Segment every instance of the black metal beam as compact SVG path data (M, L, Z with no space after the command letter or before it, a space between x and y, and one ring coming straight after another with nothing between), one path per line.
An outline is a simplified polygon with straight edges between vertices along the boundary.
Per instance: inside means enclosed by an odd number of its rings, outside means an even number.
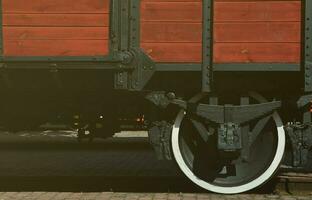
M242 63L229 63L225 64L213 64L213 71L218 72L299 72L300 70L300 64L295 64L275 63L271 64L265 63L248 63L250 64ZM156 64L156 71L171 72L177 71L194 72L200 72L202 69L202 65L197 63L160 63Z
M271 63L273 64L267 63L247 63L249 64L243 63L229 63L225 64L214 64L214 71L226 71L233 72L237 71L246 72L296 72L301 70L300 68L300 64L292 63L286 64L288 63Z
M213 34L213 0L203 0L203 9L202 13L203 17L203 23L202 21L203 26L202 43L203 46L202 51L202 91L205 92L210 92L211 90L213 66L212 67L213 42L213 38L212 40Z
M174 72L184 71L187 72L191 71L196 72L200 72L202 70L202 66L201 64L183 63L158 63L160 64L156 64L156 71L171 72L171 71Z
M303 55L303 62L305 74L305 92L312 92L312 1L310 0L304 0L304 20L303 18L304 26L304 31L303 38L304 36Z

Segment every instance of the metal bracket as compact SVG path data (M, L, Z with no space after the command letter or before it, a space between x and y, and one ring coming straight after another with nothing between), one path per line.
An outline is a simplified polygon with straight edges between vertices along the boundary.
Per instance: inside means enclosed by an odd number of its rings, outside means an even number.
M221 124L220 128L218 130L218 148L219 150L228 151L233 151L237 150L242 149L242 137L241 128L239 125L232 123L223 123L225 124Z
M297 106L298 108L302 108L308 105L308 104L312 102L312 94L308 94L308 95L301 96L297 102Z
M115 1L113 13L112 12L113 16L118 18L118 23L114 26L118 26L111 33L119 42L119 48L115 50L118 51L118 55L121 61L121 62L118 66L118 70L115 75L115 89L125 89L133 91L141 91L146 85L151 78L155 71L155 64L140 48L140 0L113 0Z
M140 48L133 49L134 53L135 51L135 56L134 63L131 64L134 65L135 69L132 73L131 78L131 84L129 89L135 91L141 91L145 87L152 77L155 72L155 64L150 58L150 57L145 54Z
M289 137L291 142L292 147L293 159L293 166L296 167L304 167L306 164L308 160L308 154L309 150L312 146L311 142L310 141L312 140L312 136L311 125L306 126L302 124L297 122L298 123L289 123L285 126L285 130Z
M223 106L217 105L201 104L195 105L191 103L187 103L186 101L176 99L171 102L181 107L189 112L193 112L198 115L210 121L215 123L220 124L231 122L237 124L242 124L255 119L268 115L273 112L277 109L281 107L281 101L276 101L265 103L249 105L239 105L241 106L225 105Z
M161 91L154 91L156 92L152 92L146 95L145 98L146 99L153 103L155 105L162 108L167 108L167 107L171 102L168 96L169 95L165 93L167 92Z
M172 160L172 155L170 147L170 139L172 127L172 124L169 123L165 121L160 121L162 122L155 122L153 127L150 128L148 132L150 142L154 149L159 160Z

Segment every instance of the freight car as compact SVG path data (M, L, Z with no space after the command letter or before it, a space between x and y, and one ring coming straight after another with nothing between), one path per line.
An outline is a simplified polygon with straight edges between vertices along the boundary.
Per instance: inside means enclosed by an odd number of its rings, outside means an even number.
M3 127L17 126L29 128L57 118L67 122L72 121L71 116L83 117L81 128L97 122L99 116L106 122L101 131L111 134L120 124L120 120L142 115L149 132L149 138L159 158L175 160L182 171L192 182L207 190L227 194L244 192L256 188L270 179L280 167L281 162L289 168L307 170L311 162L309 151L312 145L311 108L312 94L312 0L62 0L0 0L0 36L0 114L0 120Z

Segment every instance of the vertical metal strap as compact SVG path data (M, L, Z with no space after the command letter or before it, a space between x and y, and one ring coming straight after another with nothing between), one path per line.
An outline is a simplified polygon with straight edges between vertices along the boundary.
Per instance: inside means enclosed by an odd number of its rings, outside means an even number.
M120 19L121 17L120 24L120 50L123 51L127 51L129 46L129 25L128 27L129 19L129 0L120 0Z
M129 18L130 22L130 47L132 48L136 48L140 47L140 4L141 0L131 0L130 3L130 14Z
M119 15L119 0L111 0L110 3L110 10L109 14L110 22L109 26L110 34L110 39L109 37L110 43L110 50L113 52L118 52L119 48L119 39L120 37L119 32L120 34L119 27L119 20L120 22Z
M304 64L303 62L305 74L305 92L312 92L312 0L305 0L303 1L304 5L304 20L303 18L304 26L304 44L303 48L304 48L303 52Z
M202 43L203 47L202 52L202 82L202 91L205 92L210 92L211 90L212 70L213 72L212 65L212 55L213 51L212 49L213 45L212 41L213 33L213 0L203 0L203 9L202 13L203 17L203 28Z
M127 52L129 48L129 28L128 24L129 20L129 0L112 0L113 2L113 17L111 20L113 23L114 27L112 32L114 32L114 36L116 37L116 44L114 45L115 49L114 50L118 52ZM128 73L121 68L123 68L122 64L118 64L121 66L119 66L121 70L115 73L115 81L114 85L115 89L127 89L128 87Z
M0 0L0 56L3 56L3 11L2 4L2 0Z

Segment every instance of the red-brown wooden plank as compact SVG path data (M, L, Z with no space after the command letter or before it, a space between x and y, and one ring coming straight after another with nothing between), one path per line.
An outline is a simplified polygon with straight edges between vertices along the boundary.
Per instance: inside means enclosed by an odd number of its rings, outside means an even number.
M107 27L52 27L54 28L48 27L3 27L3 34L6 40L108 40L108 31L109 31Z
M297 63L300 59L300 44L298 43L238 43L231 43L233 44L225 43L216 43L214 46L214 62L217 63Z
M186 62L193 63L200 62L202 56L201 47L201 43L141 43L141 46L150 57L156 62Z
M214 21L218 22L227 21L229 22L234 21L301 21L301 3L299 0L293 1L271 1L273 0L267 1L241 1L243 0L235 1L223 1L217 0L219 1L215 1L214 10Z
M214 26L214 41L217 42L300 42L301 38L300 31L301 27L299 22L259 22L255 23L238 22L234 23L216 23Z
M100 13L101 14L3 14L3 25L6 26L39 26L43 27L47 26L51 27L58 26L82 26L86 27L90 26L94 27L95 26L109 26L109 15Z
M4 13L67 13L65 14L72 13L109 13L109 0L2 0L2 7Z
M202 13L201 1L175 1L177 2L169 1L154 1L142 0L141 7L141 20L144 21L181 21L185 22L186 21L190 21L201 22L202 18L201 19Z
M4 53L7 56L67 56L93 56L104 55L108 53L108 40L7 40L5 44Z
M201 23L191 23L187 22L183 23L169 22L143 22L141 23L142 29L141 40L143 43L148 42L201 42L202 40L202 33L201 29L202 25Z

